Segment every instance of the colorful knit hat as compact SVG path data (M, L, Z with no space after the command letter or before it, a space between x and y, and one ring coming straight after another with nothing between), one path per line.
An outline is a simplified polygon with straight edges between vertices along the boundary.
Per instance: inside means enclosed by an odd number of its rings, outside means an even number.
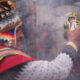
M2 44L8 47L12 47L10 46L16 47L16 33L18 32L16 32L19 26L20 28L21 24L21 21L18 15L17 13L16 15L16 9L13 2L10 0L1 0L0 3L0 44Z

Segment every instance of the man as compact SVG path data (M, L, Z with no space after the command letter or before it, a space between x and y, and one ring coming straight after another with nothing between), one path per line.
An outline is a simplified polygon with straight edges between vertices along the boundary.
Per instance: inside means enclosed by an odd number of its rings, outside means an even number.
M25 53L18 50L14 49L17 44L18 41L19 43L19 38L17 42L16 43L16 38L20 37L20 40L23 36L24 35L20 36L16 36L16 35L18 31L16 31L17 27L18 29L20 28L17 26L20 26L19 23L20 25L20 20L18 16L14 14L14 15L11 13L12 16L9 16L10 18L5 17L4 22L1 24L0 22L0 24L2 29L0 31L1 31L0 36L0 44L4 44L2 45L4 46L0 45L0 80L46 80L44 79L49 80L62 80L67 78L70 73L71 70L74 64L74 61L76 57L78 50L78 46L77 46L80 41L80 27L79 27L72 31L66 30L68 38L68 41L61 53L53 60L49 62L50 61L46 61L38 60L34 59L25 54ZM7 49L8 45L9 43L9 49L8 47ZM6 26L3 23L7 24ZM1 21L3 21L2 19L1 17ZM16 23L19 24L17 25L16 26ZM21 35L21 31L19 30L20 31L20 33ZM16 47L21 47L19 46L18 46ZM3 33L4 31L4 35ZM5 47L6 45L7 47ZM15 13L15 10L14 11ZM7 26L8 25L8 26L7 28Z

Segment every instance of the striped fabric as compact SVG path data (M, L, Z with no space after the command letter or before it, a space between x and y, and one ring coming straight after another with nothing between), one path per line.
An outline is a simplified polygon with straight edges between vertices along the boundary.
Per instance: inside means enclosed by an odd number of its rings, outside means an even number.
M22 55L26 57L26 56L29 57L29 56L25 54L25 53L14 49L3 47L4 48L0 48L0 61L5 57L7 56L19 54L20 55Z
M0 46L0 74L6 71L19 65L24 63L28 63L27 62L35 60L35 59L30 57L26 54L23 52L13 49ZM5 67L4 68L4 66L5 66Z

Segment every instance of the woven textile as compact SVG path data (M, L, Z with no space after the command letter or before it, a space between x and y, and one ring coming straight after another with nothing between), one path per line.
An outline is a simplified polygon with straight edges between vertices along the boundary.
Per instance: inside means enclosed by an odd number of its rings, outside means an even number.
M23 63L34 60L36 60L26 55L25 53L14 49L3 47L0 46L0 73L1 73L16 66ZM4 66L5 66L5 67L4 68Z

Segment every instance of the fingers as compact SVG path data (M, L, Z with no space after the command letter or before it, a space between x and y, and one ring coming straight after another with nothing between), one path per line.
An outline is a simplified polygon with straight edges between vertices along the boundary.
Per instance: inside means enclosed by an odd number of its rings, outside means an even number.
M80 30L80 26L75 29L76 30Z
M80 26L75 29L76 30L71 31L67 29L66 29L68 40L69 41L71 41L77 44L78 43L80 43Z

